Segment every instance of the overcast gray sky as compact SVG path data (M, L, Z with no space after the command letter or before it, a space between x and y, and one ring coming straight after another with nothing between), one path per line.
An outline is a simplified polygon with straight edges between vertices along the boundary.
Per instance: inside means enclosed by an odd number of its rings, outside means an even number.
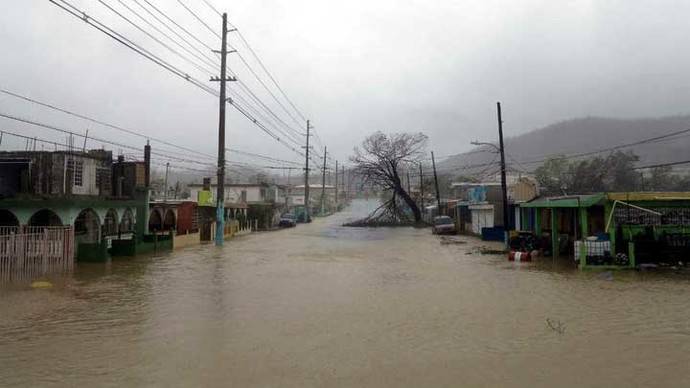
M491 1L351 0L347 1L267 0L242 1L208 0L221 10L228 12L230 21L240 29L291 99L314 124L318 133L337 159L346 160L353 147L372 131L424 131L431 138L431 147L441 155L466 151L471 139L495 140L495 101L503 103L506 135L515 135L565 119L591 115L617 117L658 116L689 113L690 102L688 45L690 1L584 1ZM45 0L4 1L0 18L0 87L212 154L216 148L218 100L142 58ZM99 136L134 145L142 144L140 140L0 95L0 112L17 114ZM300 159L231 109L228 118L227 146L293 160ZM206 82L211 74L198 71L125 23L96 0L69 0L73 4ZM150 0L205 42L217 48L220 42L174 0ZM272 110L288 121L287 117L232 53L228 64ZM0 118L0 129L18 131L64 142L64 136ZM220 30L220 18L199 0L183 0L216 30ZM257 71L261 69L233 32L229 40ZM125 12L118 0L103 0L108 4ZM134 0L120 0L134 8ZM0 150L12 145L5 139Z

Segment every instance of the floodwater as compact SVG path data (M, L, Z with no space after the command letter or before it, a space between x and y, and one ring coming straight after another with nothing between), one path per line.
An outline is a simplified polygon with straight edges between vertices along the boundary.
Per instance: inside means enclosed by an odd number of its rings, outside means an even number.
M463 237L469 243L445 245L424 229L360 229L339 227L345 219L364 213L371 203L357 202L348 211L288 230L246 236L229 241L223 249L208 245L175 252L165 256L120 260L108 264L78 265L73 276L54 280L53 289L34 289L22 284L0 285L0 386L124 386L345 387L566 386L579 387L651 386L690 387L690 281L686 275L627 272L607 274L575 271L568 263L510 263L500 256L481 255L476 251L481 242Z

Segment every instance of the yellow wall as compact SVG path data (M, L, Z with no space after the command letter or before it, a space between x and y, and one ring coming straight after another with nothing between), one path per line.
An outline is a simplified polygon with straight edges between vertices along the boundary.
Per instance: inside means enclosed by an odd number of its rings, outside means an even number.
M200 244L200 232L191 233L184 235L175 235L173 241L173 249L177 249Z

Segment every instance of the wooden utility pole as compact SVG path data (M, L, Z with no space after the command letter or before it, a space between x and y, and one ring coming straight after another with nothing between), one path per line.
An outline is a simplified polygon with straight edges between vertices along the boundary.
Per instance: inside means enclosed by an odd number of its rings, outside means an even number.
M335 164L335 204L336 212L338 209L338 166L338 162L336 159Z
M419 165L420 183L420 200L421 210L423 214L424 212L424 182L423 175L422 164L420 161Z
M504 242L508 247L509 239L509 208L507 192L506 169L504 147L502 123L501 104L497 101L497 116L498 120L499 142L499 146L501 166L501 181L502 191L503 213L504 235Z
M225 165L225 117L226 95L226 81L236 81L236 78L226 78L226 72L227 42L227 14L223 12L222 19L222 28L221 51L214 50L214 52L220 53L221 59L220 78L212 76L211 81L220 81L219 114L218 153L217 177L216 210L216 231L215 242L216 246L222 246L224 242L224 226L225 222L224 201Z
M310 172L309 165L309 154L310 148L309 144L310 134L311 125L309 120L307 120L307 124L305 154L305 169L304 167L305 175L304 195L305 217L304 222L307 223L311 221L310 217L309 194L310 189L309 184L309 176Z
M325 188L326 170L326 166L327 148L325 145L324 148L323 165L322 168L322 183L321 204L321 215L323 215L325 211Z
M433 169L435 186L437 203L438 209L438 215L442 214L441 213L441 204L439 188L437 174L435 163L434 153L435 152L431 151Z

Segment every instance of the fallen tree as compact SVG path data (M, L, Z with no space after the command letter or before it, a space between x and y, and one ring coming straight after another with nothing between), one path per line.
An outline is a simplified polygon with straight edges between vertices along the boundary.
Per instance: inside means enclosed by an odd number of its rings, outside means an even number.
M354 171L367 184L389 195L390 199L386 200L375 210L365 218L346 224L348 226L390 226L422 224L422 213L416 202L402 184L401 173L410 171L420 163L423 157L427 139L426 135L419 133L405 133L385 134L381 132L376 132L364 140L361 147L355 147L354 151L355 155L349 159L354 165Z

